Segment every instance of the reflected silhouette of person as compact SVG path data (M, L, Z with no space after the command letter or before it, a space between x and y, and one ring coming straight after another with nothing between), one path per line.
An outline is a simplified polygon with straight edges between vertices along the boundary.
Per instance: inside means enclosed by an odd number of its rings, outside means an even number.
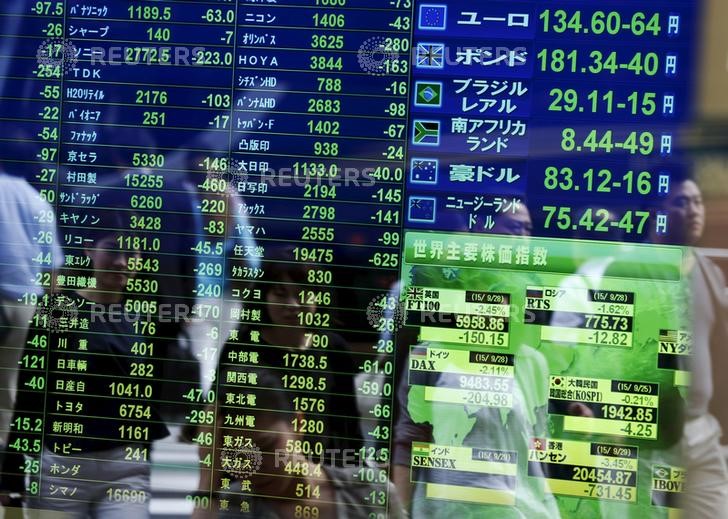
M3 459L11 428L19 367L24 350L29 327L37 305L46 294L43 285L52 285L53 269L62 267L64 259L55 223L55 214L51 205L23 178L12 176L0 170L0 463ZM12 488L0 474L0 505L17 507L21 504L23 488Z
M688 246L682 273L689 281L690 292L681 304L685 305L691 318L692 350L690 361L691 379L685 414L686 421L682 441L683 460L687 471L686 489L683 495L685 516L694 519L724 517L728 510L728 469L720 447L721 426L710 410L711 400L723 405L725 396L714 394L715 381L712 356L724 351L728 342L728 303L725 290L726 282L721 271L700 249L694 248L702 238L706 222L706 213L701 189L691 177L673 179L669 194L660 208L667 216L667 233L652 232L653 243Z
M270 252L264 265L263 277L245 290L253 299L243 303L243 308L250 317L235 339L227 342L220 356L216 377L217 402L207 408L219 417L224 411L222 405L230 395L234 395L234 383L228 376L231 370L264 369L268 380L277 387L286 387L278 395L282 400L274 404L282 410L294 407L304 411L306 418L316 422L317 429L304 428L300 433L301 440L317 445L315 456L318 462L337 468L351 462L348 457L357 459L362 442L355 397L354 376L356 370L349 347L341 336L318 327L305 324L305 316L317 314L315 288L307 280L310 267L293 261L289 249ZM201 470L199 489L218 489L221 480L208 470ZM200 447L200 458L210 455L210 448Z
M291 250L269 251L262 278L249 289L251 294L259 293L260 299L243 304L251 316L258 310L261 320L249 322L236 341L227 341L220 356L220 365L234 363L253 354L257 356L257 365L273 370L281 377L294 372L303 375L315 375L317 383L314 393L323 399L322 419L326 421L326 449L360 449L362 442L355 397L354 376L357 371L351 350L343 337L327 329L335 327L335 317L331 307L316 304L324 301L326 291L307 282L310 266L294 262ZM322 320L318 327L306 320L313 317ZM217 379L224 385L225 379Z
M53 208L26 180L12 176L0 170L0 374L0 449L4 448L9 431L14 402L18 367L29 325L37 302L44 292L42 285L38 283L43 273L63 265L63 254L58 242Z
M532 235L533 227L530 212L525 202L519 202L514 204L513 209L505 212L498 213L494 220L494 226L489 232L495 234L500 234L514 236L521 236L526 237Z
M116 211L105 218L103 228L78 229L86 245L77 255L85 257L89 267L67 272L66 278L85 279L83 288L68 289L54 295L71 314L64 323L46 328L38 326L34 333L47 335L48 353L46 357L45 391L30 390L37 369L21 369L18 381L19 390L14 416L21 420L42 418L42 448L31 449L40 459L40 481L27 500L33 516L43 517L55 512L70 518L120 519L131 516L143 518L149 515L151 465L150 460L151 442L169 435L157 407L158 388L153 374L160 368L150 351L141 357L134 347L143 336L135 325L142 320L138 315L127 313L124 308L126 284L136 275L129 267L129 258L141 258L140 251L125 245L129 233L116 230L124 227L126 215ZM3 465L3 488L21 493L25 491L25 466L22 453L15 451L13 456L7 455ZM14 436L32 444L38 435L27 436L28 431L14 431ZM116 489L129 491L129 499L112 499ZM39 351L27 343L26 352L31 355ZM58 488L66 488L72 497L64 496ZM58 467L76 467L72 470L59 471ZM139 454L130 458L130 452Z
M283 387L277 374L268 370L243 366L229 366L221 369L220 376L228 379L230 373L243 374L248 382L238 389L255 396L247 401L255 403L243 407L221 404L218 408L215 431L216 441L214 480L219 483L215 489L201 488L199 495L213 495L211 506L193 511L193 519L231 518L245 516L268 519L281 519L291 517L308 517L322 519L366 519L379 512L388 504L388 516L394 519L405 517L392 484L378 478L376 483L364 483L358 475L363 466L352 456L348 465L339 468L319 459L308 450L306 435L301 432L301 425L316 419L316 413L305 413L295 408L292 397L296 393ZM230 425L230 421L239 415L248 416L245 427ZM371 498L374 493L379 496L374 503Z
M517 453L526 458L533 438L544 433L545 411L544 393L538 389L546 383L548 372L545 358L537 349L527 344L517 344L507 351L514 354L515 376L505 384L512 397L512 405L502 407L440 401L426 397L427 388L438 389L462 387L463 380L472 377L462 375L461 368L454 361L448 369L418 372L417 384L410 384L412 355L404 354L404 371L397 384L396 404L398 411L393 437L392 477L401 498L413 517L540 517L559 518L559 513L554 499L535 484L526 481L525 474L518 470L516 475L504 477L503 473L479 473L449 470L427 471L411 467L413 442L433 443L442 446L478 448ZM418 266L411 285L464 290L513 291L509 276L490 270L463 272L457 269L455 278L449 277L444 268ZM489 233L510 236L516 244L527 243L533 230L530 214L526 203L519 203L510 211L497 215ZM415 347L421 352L429 348L478 351L490 351L490 347L470 343L467 348L437 341L423 341ZM484 493L513 495L514 505L506 507L479 502L476 496ZM454 494L459 489L461 496L448 499L446 490L440 498L430 498L430 490L437 487L445 489L449 486ZM474 497L467 500L468 492Z

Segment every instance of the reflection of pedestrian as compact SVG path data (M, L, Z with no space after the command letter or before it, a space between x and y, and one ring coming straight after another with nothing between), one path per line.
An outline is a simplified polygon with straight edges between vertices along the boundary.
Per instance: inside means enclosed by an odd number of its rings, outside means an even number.
M359 450L362 446L359 418L356 413L356 393L354 385L354 374L357 370L349 346L343 338L337 334L302 324L303 316L331 316L327 307L318 308L315 302L315 296L305 294L311 286L307 281L309 266L293 263L290 248L281 252L269 254L269 258L288 260L267 262L263 279L252 287L253 292L259 291L261 306L250 304L251 312L259 307L261 316L258 326L244 332L253 340L248 344L230 341L226 343L220 361L220 366L224 366L243 356L239 352L254 353L258 355L258 364L276 372L281 377L291 372L315 375L322 387L317 389L325 409L316 413L316 418L325 422L326 435L321 435L310 433L305 436L310 440L324 442L327 449L350 449ZM295 363L292 358L306 358L306 363Z
M374 512L373 505L385 505L384 501L371 499L378 492L387 493L388 517L398 519L405 516L393 485L385 479L376 478L373 482L366 481L359 475L362 465L338 467L312 456L299 446L305 442L305 436L293 424L317 415L296 410L291 397L299 394L285 389L276 373L263 369L252 369L246 366L221 368L220 378L227 379L229 373L255 377L257 384L246 389L247 394L254 397L255 405L242 409L237 405L219 404L214 444L219 447L215 455L216 482L225 481L222 488L211 489L208 482L201 486L200 497L213 495L210 508L197 508L191 517L195 519L213 519L251 517L272 519L296 517L363 519L386 514ZM243 412L254 421L254 427L245 428L227 425L225 418ZM298 467L294 472L290 467Z
M518 452L518 457L526 456L533 438L544 434L539 428L546 420L538 388L544 385L548 376L546 361L540 352L526 345L520 345L515 351L515 377L503 388L512 395L513 403L510 409L482 405L447 403L427 399L424 388L454 388L461 387L463 377L455 363L439 372L433 371L421 372L417 385L410 385L409 358L405 363L405 371L399 383L397 403L400 409L393 437L392 476L400 497L412 516L420 518L465 517L499 518L506 516L500 506L489 507L478 504L474 496L483 491L504 495L513 494L515 502L510 517L559 519L560 515L556 501L531 480L526 481L522 471L512 476L504 476L505 472L481 473L452 470L423 470L412 466L412 450L414 441L457 447L479 448L505 452ZM453 494L458 490L468 489L473 497L473 501L430 497L429 491L436 486L448 487ZM447 343L421 342L418 348L449 348ZM529 467L529 476L543 476L536 467Z
M15 396L18 363L21 356L30 320L34 312L37 299L43 294L43 286L50 286L50 274L47 280L42 279L44 268L58 267L64 259L56 237L53 209L27 181L0 172L0 369L2 373L0 377L0 447L7 442Z
M19 378L19 391L14 417L32 422L42 416L42 430L14 431L10 441L20 438L20 448L8 453L3 465L1 486L3 490L21 493L25 490L25 475L22 454L40 456L39 473L32 478L29 505L45 518L51 510L76 518L143 518L147 516L150 496L150 443L169 434L154 402L159 399L155 375L159 367L153 354L152 343L143 342L146 321L136 320L124 311L124 289L135 273L129 269L129 259L142 257L137 250L122 249L119 244L128 234L114 230L125 225L125 214L115 212L103 222L112 229L83 230L93 245L83 251L92 268L87 286L59 295L79 313L58 330L36 330L39 336L48 332L45 379L45 388L31 389L30 381L38 375L38 369L22 368ZM61 495L58 488L71 489L73 497ZM73 470L59 470L59 467L73 467Z
M511 210L497 214L494 220L494 226L489 232L493 234L500 234L512 236L519 236L526 237L531 236L533 228L530 212L526 204L522 202L516 202Z
M191 320L196 286L195 273L199 258L192 252L203 230L196 214L200 206L194 185L181 176L143 168L131 170L120 170L108 175L99 183L88 190L89 194L98 191L103 194L104 206L99 208L99 215L103 221L111 211L118 211L128 215L121 227L145 231L148 238L159 241L159 254L154 255L154 269L142 269L137 276L143 282L150 282L157 287L153 292L138 293L136 298L155 303L156 307L152 314L156 329L154 340L156 354L168 360L161 365L157 378L161 380L159 400L166 402L160 409L167 423L183 422L193 406L182 397L188 392L200 388L199 364L192 351L186 331ZM128 214L130 197L139 196L129 192L129 185L157 186L149 192L161 198L161 213L149 209L137 210L134 218Z
M720 425L709 409L710 402L724 395L714 395L713 355L728 345L728 304L725 297L725 279L716 265L697 250L687 255L683 272L692 284L690 305L685 301L686 308L692 308L692 333L691 384L686 413L686 421L683 437L683 454L687 476L684 508L687 517L694 519L724 517L728 506L728 469L719 442L722 433ZM666 234L652 236L655 243L695 246L702 237L705 223L705 211L701 191L691 178L673 182L669 196L665 200L662 209L667 214L668 230Z
M196 291L196 298L194 302L200 310L195 319L191 322L186 331L197 359L200 363L202 388L206 392L213 386L215 370L218 362L219 345L227 340L231 332L238 329L238 324L232 316L240 313L242 305L238 297L233 296L232 286L227 273L232 270L232 262L237 266L252 269L261 268L260 258L251 255L244 257L242 261L236 261L236 250L253 250L256 245L253 235L253 228L244 212L239 210L244 201L234 185L228 185L217 200L222 200L226 209L223 215L228 229L224 241L224 253L217 257L207 258L192 258L203 260L203 268L195 268L194 287L211 287L220 289L220 294L216 295L208 290ZM204 228L210 219L210 215L201 213L199 200L207 199L210 194L202 191L194 193L197 201L193 214L195 222L194 227L200 235L205 233ZM216 177L213 172L208 173L207 179L214 181L215 177L233 183L235 169L221 173L222 177ZM209 309L220 308L220 316L215 317Z

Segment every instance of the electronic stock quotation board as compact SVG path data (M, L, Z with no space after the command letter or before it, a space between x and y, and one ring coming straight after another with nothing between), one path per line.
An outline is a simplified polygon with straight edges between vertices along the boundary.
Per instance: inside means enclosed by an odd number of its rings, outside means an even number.
M697 4L691 1L435 1L395 0L4 1L0 7L3 31L0 116L2 169L32 185L49 206L33 218L56 225L58 233L33 236L55 251L31 259L43 269L17 304L57 307L33 318L21 358L18 393L40 396L45 407L15 412L7 450L22 457L27 495L41 496L50 483L40 454L46 450L75 460L92 430L100 402L115 426L104 448L125 447L125 463L149 463L157 405L167 424L190 428L208 484L184 497L192 507L247 512L255 501L276 496L256 487L249 440L266 421L255 405L277 390L286 396L281 414L297 439L285 443L286 456L320 454L330 446L353 447L354 456L341 477L357 493L347 501L365 517L386 517L399 500L389 480L403 449L411 487L408 506L415 517L676 517L685 474L675 448L683 428L678 417L689 384L690 322L685 320L682 248L653 244L672 229L662 204L688 169L678 129L692 117ZM122 377L100 383L83 335L89 330L88 301L75 295L100 291L87 251L106 233L105 250L127 253L122 313L134 315ZM321 517L333 499L316 485L322 466L288 462L275 477L308 478L292 498L296 517ZM204 347L192 347L203 376L169 346L184 327L159 315L164 302L188 307L193 322L202 327ZM269 356L271 325L305 333L302 349L284 344ZM108 501L153 500L153 495L109 483ZM296 309L284 324L265 322L274 296ZM86 478L82 471L65 470L53 480L65 489L63 499ZM276 375L274 389L256 385L261 366ZM397 429L402 421L421 433L409 438ZM352 406L337 400L349 380ZM408 330L417 338L405 344L397 339Z

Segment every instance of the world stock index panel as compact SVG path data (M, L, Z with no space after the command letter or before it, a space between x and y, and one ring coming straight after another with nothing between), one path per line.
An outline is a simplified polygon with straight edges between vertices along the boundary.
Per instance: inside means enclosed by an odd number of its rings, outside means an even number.
M190 508L249 513L254 502L276 497L256 490L260 459L272 454L252 443L264 414L255 403L282 392L285 406L277 411L297 439L284 444L285 462L275 477L313 482L296 489L294 516L318 518L332 504L366 518L394 515L401 502L389 481L398 464L409 469L409 510L416 517L676 517L686 474L676 449L682 429L678 416L689 386L690 328L682 274L683 248L651 244L672 230L663 204L677 180L690 172L678 131L693 115L695 40L699 9L693 1L598 2L350 0L206 1L5 1L0 8L4 37L0 115L3 170L28 181L51 207L33 217L57 225L57 234L33 236L59 251L31 258L44 269L17 304L39 305L20 356L18 393L40 396L43 407L15 412L7 451L21 456L27 496L51 492L40 454L47 450L68 460L54 475L55 499L72 499L85 477L75 462L89 437L100 401L116 427L105 445L125 448L124 462L143 464L151 460L155 406L168 424L189 429L200 454L195 468L209 475L206 486L184 496ZM98 288L87 251L104 231L114 236L107 249L128 254L122 313L132 318L124 376L110 381L88 370L89 311L74 294ZM294 284L297 312L286 326L305 333L305 349L284 349L267 364L265 286ZM203 347L192 348L203 377L188 357L169 355L181 321L162 316L165 302L190 309L188 317L203 329ZM153 501L154 494L109 483L105 500L121 502ZM350 495L322 493L318 483L336 465ZM261 368L275 375L273 387L256 385ZM350 405L341 405L341 379L351 384Z

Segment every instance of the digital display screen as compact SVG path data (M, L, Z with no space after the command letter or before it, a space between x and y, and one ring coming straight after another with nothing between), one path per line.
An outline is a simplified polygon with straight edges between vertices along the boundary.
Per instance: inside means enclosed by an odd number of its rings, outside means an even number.
M723 492L691 495L690 482L710 473L728 488L714 408L721 390L714 344L725 334L728 291L716 258L724 258L719 215L705 240L705 199L719 208L728 170L701 177L696 161L704 4L688 0L631 2L410 0L5 0L0 7L2 31L0 74L0 364L1 503L8 515L21 506L41 517L59 513L74 517L357 517L638 518L717 517L728 508Z

